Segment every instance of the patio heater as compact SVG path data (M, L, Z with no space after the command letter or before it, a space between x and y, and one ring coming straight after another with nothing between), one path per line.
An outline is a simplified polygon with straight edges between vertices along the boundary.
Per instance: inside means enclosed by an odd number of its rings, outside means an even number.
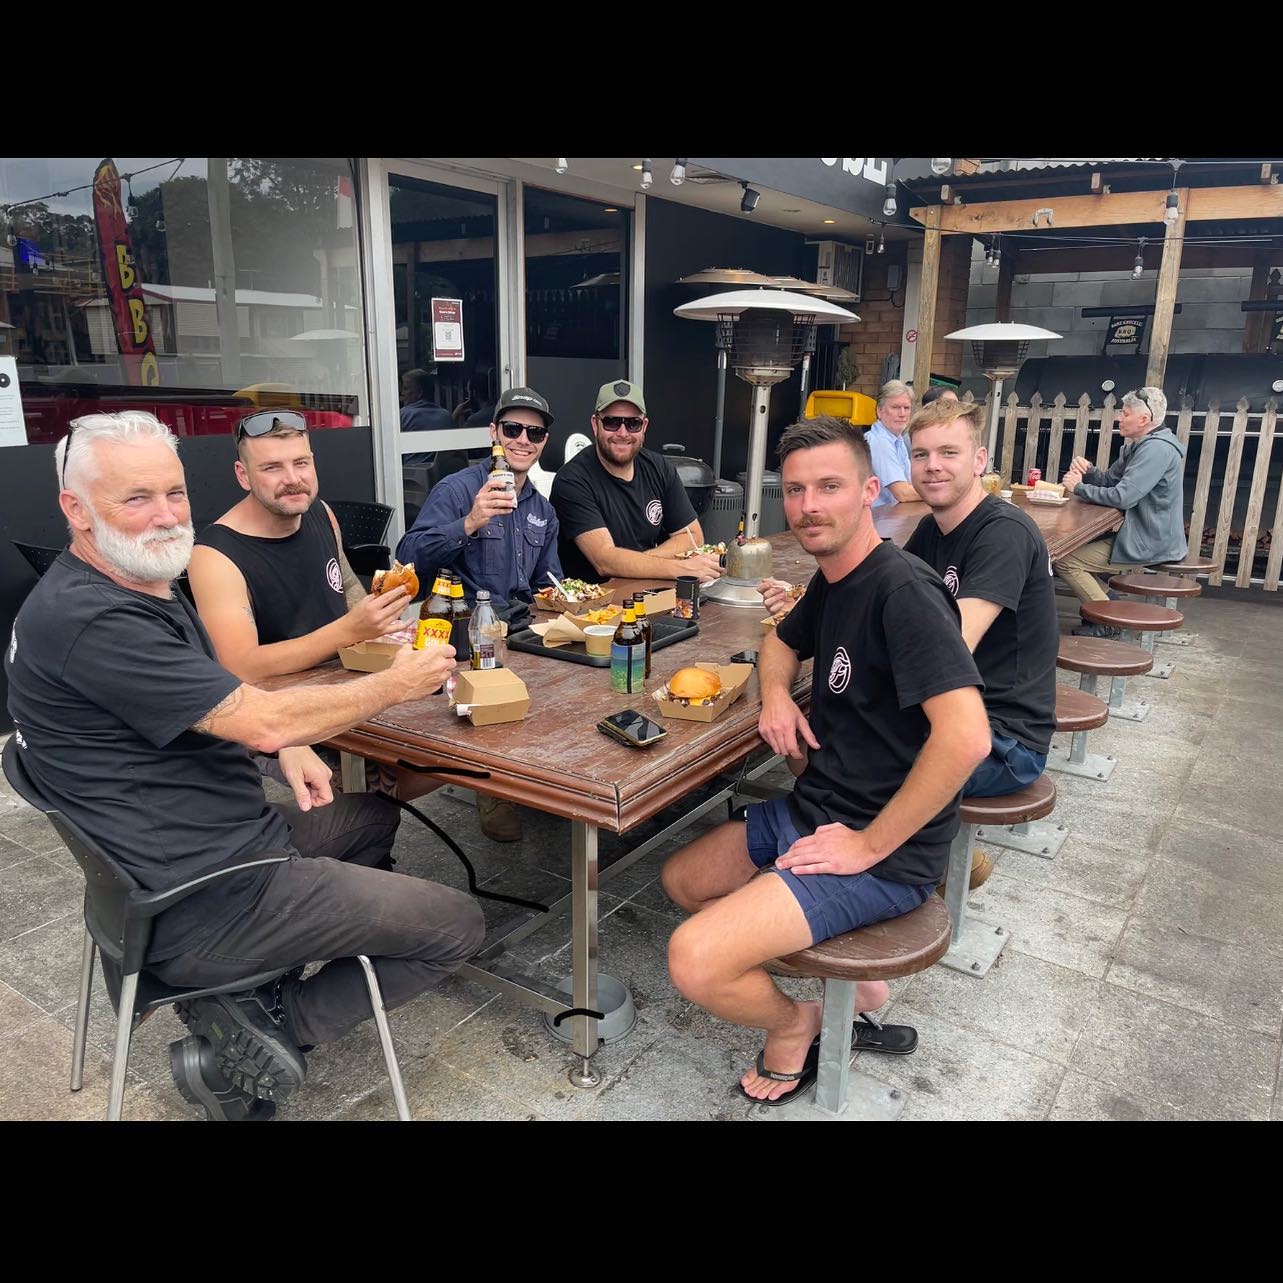
M678 284L694 286L713 285L775 287L777 282L772 278L747 269L732 269L710 268L679 279ZM717 351L717 389L712 466L715 480L721 480L721 462L723 435L727 349L723 344L721 326L715 333L715 344Z
M997 441L1000 396L1004 379L1014 377L1024 360L1031 340L1060 339L1059 334L1038 327L1017 323L997 322L968 327L944 336L947 340L970 341L975 362L993 385L991 421L988 442L988 454L991 467Z
M755 585L771 568L771 544L759 536L771 387L789 377L812 343L816 324L858 321L860 317L825 300L778 289L732 291L678 306L674 311L679 318L714 321L720 333L719 350L724 350L737 376L753 386L745 494L745 542L727 551L726 576L701 590L706 598L739 607L762 608L762 599Z
M772 278L777 288L826 299L831 302L842 304L859 302L858 295L841 287L823 285L789 276L777 276ZM799 419L804 417L810 385L810 377L812 358L815 354L818 335L818 326L812 328L808 344L802 358L799 397Z

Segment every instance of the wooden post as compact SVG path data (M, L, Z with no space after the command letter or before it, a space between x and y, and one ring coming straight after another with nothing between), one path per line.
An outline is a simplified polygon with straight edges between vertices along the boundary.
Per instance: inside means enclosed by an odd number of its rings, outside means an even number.
M1267 351L1272 330L1273 315L1265 312L1249 312L1244 314L1245 320L1242 351L1246 353L1261 353ZM1249 300L1265 300L1269 297L1267 291L1274 250L1267 249L1258 251L1254 259L1249 295Z
M938 289L941 249L941 234L939 230L941 207L933 206L927 209L926 216L915 353L913 382L919 396L929 386Z
M1179 212L1176 221L1166 225L1146 377L1146 386L1162 387L1170 342L1189 199L1189 189L1180 189L1179 194Z

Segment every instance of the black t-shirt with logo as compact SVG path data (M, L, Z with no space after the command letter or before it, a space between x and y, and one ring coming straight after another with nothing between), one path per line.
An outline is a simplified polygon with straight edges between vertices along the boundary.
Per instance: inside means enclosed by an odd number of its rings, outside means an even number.
M243 573L261 646L305 636L347 614L336 536L325 505L318 500L304 513L298 530L289 536L274 538L246 535L221 524L212 524L203 530L195 542L221 552Z
M974 657L985 684L985 703L991 727L998 733L1015 739L1035 753L1047 753L1055 727L1056 663L1059 640L1053 573L1046 545L1036 524L1022 510L990 495L949 535L942 534L932 514L923 518L904 548L934 568L956 599L977 598L1003 607L977 646Z
M181 592L168 601L124 588L65 551L29 595L18 614L6 656L10 712L23 762L40 792L150 891L168 888L260 853L287 848L292 830L281 814L266 802L259 772L244 747L190 729L242 683L218 664L203 625ZM159 916L147 958L154 963L191 950L204 938L250 908L261 893L272 866L222 878Z
M696 519L696 513L671 461L644 449L635 456L633 479L626 482L606 471L594 446L586 447L558 471L550 495L560 523L560 558L564 575L592 581L598 574L574 541L577 535L605 527L618 548L647 552Z
M803 659L814 658L809 723L819 743L789 798L790 811L799 832L806 836L825 823L842 823L858 831L866 828L898 792L929 735L930 723L921 707L924 700L952 690L983 684L961 635L958 609L936 574L916 558L883 541L849 574L832 585L818 571L801 601L778 625L777 636ZM912 884L939 882L947 866L949 846L958 829L958 797L954 797L929 823L871 870L882 878Z

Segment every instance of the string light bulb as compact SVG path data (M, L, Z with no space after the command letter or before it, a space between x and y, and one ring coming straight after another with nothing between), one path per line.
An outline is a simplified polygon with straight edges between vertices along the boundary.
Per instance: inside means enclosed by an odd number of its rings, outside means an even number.
M670 174L670 181L674 186L678 186L682 185L686 178L686 172L687 158L677 158L676 162Z
M882 209L883 215L889 218L894 217L897 211L896 190L895 183L891 182L886 185L884 203Z
M1138 279L1142 276L1144 269L1143 248L1144 250L1144 240L1142 237L1138 243L1138 248L1131 275L1133 279Z
M566 173L568 169L568 162L567 158L562 158L558 157L554 167L555 172L560 175Z
M640 185L643 190L649 189L653 183L652 166L651 158L644 158L641 167L641 172Z

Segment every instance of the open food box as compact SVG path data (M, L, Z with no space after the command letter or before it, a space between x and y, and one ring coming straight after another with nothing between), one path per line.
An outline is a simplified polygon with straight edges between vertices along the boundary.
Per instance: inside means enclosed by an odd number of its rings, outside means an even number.
M662 716L672 718L710 723L719 717L742 696L755 667L750 664L720 664L709 662L700 662L692 667L714 674L721 686L713 696L697 701L674 696L667 685L653 692L653 697ZM670 682L680 676L681 669Z

